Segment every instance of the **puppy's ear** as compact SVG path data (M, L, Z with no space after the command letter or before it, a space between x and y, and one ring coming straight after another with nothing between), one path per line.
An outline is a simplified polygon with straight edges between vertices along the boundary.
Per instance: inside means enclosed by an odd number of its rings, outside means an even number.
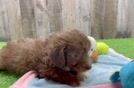
M61 46L59 47L54 49L51 54L51 58L53 62L57 67L62 68L65 66L65 61L64 52L64 48L66 47Z

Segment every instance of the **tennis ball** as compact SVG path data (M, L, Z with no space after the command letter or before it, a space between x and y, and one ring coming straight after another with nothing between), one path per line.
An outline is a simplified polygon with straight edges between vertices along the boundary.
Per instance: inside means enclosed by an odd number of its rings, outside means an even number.
M96 50L100 56L102 54L107 54L109 49L109 47L106 43L102 42L97 42L97 45Z
M0 49L4 47L5 45L6 47L6 42L0 42Z

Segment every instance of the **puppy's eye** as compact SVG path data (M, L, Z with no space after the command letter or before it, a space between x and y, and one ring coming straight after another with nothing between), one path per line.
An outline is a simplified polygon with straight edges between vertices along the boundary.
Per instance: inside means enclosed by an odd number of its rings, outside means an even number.
M93 49L90 50L93 51Z

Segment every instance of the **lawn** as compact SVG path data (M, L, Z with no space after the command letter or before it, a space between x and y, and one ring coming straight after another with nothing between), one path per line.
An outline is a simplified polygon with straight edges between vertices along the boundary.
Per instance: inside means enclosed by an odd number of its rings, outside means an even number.
M97 41L102 41L106 43L112 48L116 50L118 52L125 55L126 56L130 58L133 58L134 60L134 38L129 38L131 39L111 39L103 40L99 40ZM19 76L15 74L6 72L7 71L0 71L0 88L7 88L19 78ZM5 43L2 43L2 47L4 44Z
M118 52L130 58L133 58L134 60L134 38L129 38L131 39L111 39L103 40L99 40L97 41L102 41L106 43L112 48Z

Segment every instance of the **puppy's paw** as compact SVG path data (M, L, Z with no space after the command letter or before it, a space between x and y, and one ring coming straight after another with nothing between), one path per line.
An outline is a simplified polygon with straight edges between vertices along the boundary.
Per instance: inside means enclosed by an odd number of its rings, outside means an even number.
M83 74L78 74L77 77L80 81L84 81L85 78L86 80L86 76L82 73Z
M76 80L78 81L74 81L70 82L69 86L70 85L74 87L76 87L80 86L80 81Z
M73 86L71 87L77 87L81 84L73 83L69 85Z
M69 77L68 80L69 83L68 84L75 87L80 85L80 80L76 77Z

